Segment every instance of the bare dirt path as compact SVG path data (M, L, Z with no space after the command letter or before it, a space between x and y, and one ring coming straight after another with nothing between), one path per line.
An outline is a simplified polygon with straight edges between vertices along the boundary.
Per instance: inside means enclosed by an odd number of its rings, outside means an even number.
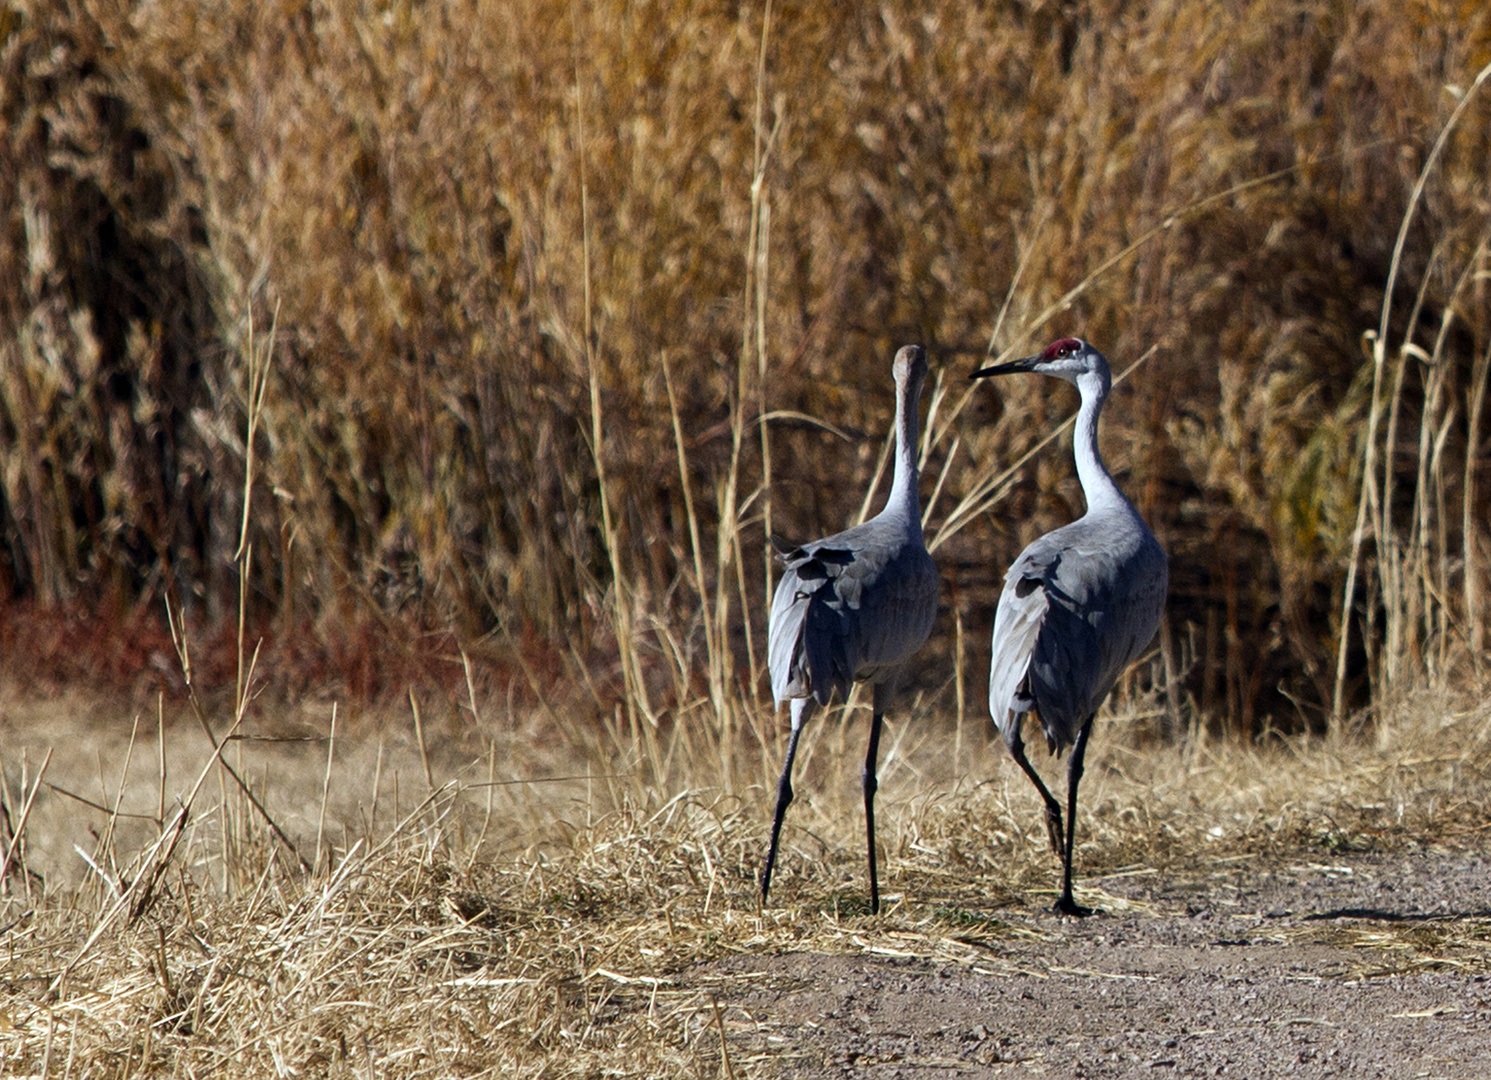
M1161 1077L1165 1076L1491 1078L1491 862L1484 854L1420 851L1263 862L1253 858L1222 860L1184 870L1090 879L1084 901L1101 905L1104 913L1082 921L1062 920L1035 907L995 911L976 933L943 932L970 951L954 962L926 954L838 956L806 953L744 956L697 969L691 982L711 989L724 1009L732 1058L763 1074L787 1077Z

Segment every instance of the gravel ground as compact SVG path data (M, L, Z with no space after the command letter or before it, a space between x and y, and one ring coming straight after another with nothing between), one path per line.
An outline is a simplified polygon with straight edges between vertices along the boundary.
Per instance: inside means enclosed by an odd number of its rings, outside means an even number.
M1165 1076L1491 1078L1491 861L1481 855L1422 851L1264 864L1253 858L1216 862L1184 872L1150 872L1088 880L1084 899L1105 911L1082 921L1057 918L1034 907L990 912L1002 932L963 939L976 947L975 959L955 963L911 956L794 954L742 956L696 970L696 984L710 987L724 1010L732 1060L759 1074L792 1077L1161 1077Z

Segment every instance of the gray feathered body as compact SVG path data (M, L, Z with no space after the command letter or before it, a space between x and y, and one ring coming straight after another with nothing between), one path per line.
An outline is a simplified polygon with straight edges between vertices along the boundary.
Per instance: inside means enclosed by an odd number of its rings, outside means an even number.
M990 710L1007 742L1014 742L1027 710L1037 709L1051 751L1058 752L1073 742L1082 723L1095 713L1125 668L1143 654L1160 623L1168 582L1167 557L1128 500L1120 498L1072 523L1037 539L1022 552L1008 573L996 613L989 696Z
M1162 548L1101 461L1097 435L1098 418L1112 385L1110 367L1102 354L1080 338L1061 338L1038 355L977 370L974 378L1030 371L1062 379L1076 386L1081 400L1073 431L1074 463L1088 509L1081 518L1030 543L1008 570L995 617L989 690L989 709L1015 760L1042 796L1049 838L1063 865L1062 891L1053 909L1062 915L1081 916L1092 913L1073 898L1073 869L1078 791L1094 715L1122 672L1144 652L1159 625L1168 585L1168 563ZM1067 765L1067 801L1065 829L1060 805L1024 753L1023 722L1032 708L1038 713L1049 749L1055 754L1072 745Z
M925 351L917 345L898 349L892 368L896 389L895 454L892 484L884 508L870 521L796 548L772 539L786 568L773 598L768 635L768 663L776 704L791 699L792 731L779 781L769 849L760 880L763 905L768 897L786 809L793 799L791 775L800 735L815 707L827 705L835 690L846 699L855 681L869 681L874 687L869 741L861 780L865 803L871 912L879 912L874 806L879 743L885 711L903 665L928 637L936 614L938 585L935 566L923 542L918 495L917 424L919 394L927 373Z
M936 616L938 586L935 566L923 543L919 523L891 506L874 519L829 537L780 552L786 569L774 595L769 626L769 666L775 702L810 695L825 706L834 690L846 698L853 681L879 683L893 678L901 665L926 641Z

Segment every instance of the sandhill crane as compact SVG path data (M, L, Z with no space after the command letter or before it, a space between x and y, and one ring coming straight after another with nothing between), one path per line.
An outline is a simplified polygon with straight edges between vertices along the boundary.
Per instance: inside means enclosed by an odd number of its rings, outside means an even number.
M769 623L769 666L775 703L791 699L791 734L778 789L770 846L761 877L762 904L767 902L784 814L793 797L791 774L800 734L816 705L826 706L834 689L845 699L854 681L870 682L873 689L872 723L862 779L867 829L871 911L879 910L873 801L877 786L877 755L884 711L895 690L904 664L928 638L937 609L937 570L924 545L917 488L918 401L928 367L923 348L908 345L897 352L892 370L897 394L894 478L886 505L874 518L837 534L796 547L785 547L773 538L786 570L775 592Z
M1081 339L1065 338L1053 342L1039 355L975 371L972 378L1032 371L1073 382L1082 397L1074 434L1074 459L1088 510L1080 518L1035 540L1021 553L1008 572L996 612L989 689L989 708L1016 762L1035 785L1045 803L1049 838L1063 865L1063 888L1053 910L1076 917L1091 913L1073 900L1072 871L1077 795L1092 718L1122 672L1143 653L1158 627L1168 583L1167 557L1137 511L1119 489L1100 458L1097 437L1098 418L1111 386L1110 366L1100 352ZM1052 754L1069 747L1066 831L1063 835L1061 808L1025 756L1021 730L1026 712L1037 712Z

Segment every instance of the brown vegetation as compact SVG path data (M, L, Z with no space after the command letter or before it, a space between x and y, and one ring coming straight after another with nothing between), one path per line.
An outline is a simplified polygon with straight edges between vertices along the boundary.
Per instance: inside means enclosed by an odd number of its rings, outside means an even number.
M962 376L985 346L1014 351L1070 331L1099 342L1120 369L1147 357L1109 412L1107 452L1175 557L1169 663L1201 713L1234 730L1323 725L1333 705L1339 635L1369 427L1375 472L1346 653L1347 706L1366 704L1370 690L1464 669L1484 644L1485 519L1471 492L1485 441L1487 100L1448 121L1491 51L1491 19L1478 3L1362 5L965 5L864 9L673 6L243 4L32 3L5 6L0 140L3 393L0 397L0 600L10 617L63 604L157 611L168 593L208 627L235 611L247 326L278 326L252 513L252 612L265 631L337 645L354 625L393 645L413 626L500 651L518 641L591 668L602 701L644 694L649 715L728 685L755 701L762 685L749 647L766 593L763 526L802 536L841 524L862 504L891 402L883 372L895 344L919 339L941 360L941 407L928 433L928 469L942 489L929 517L970 643L983 640L996 576L1022 542L1081 506L1059 452L957 508L1072 410L1045 386L966 398ZM1364 345L1397 270L1379 365ZM604 677L618 635L639 653ZM493 683L525 682L509 658Z

